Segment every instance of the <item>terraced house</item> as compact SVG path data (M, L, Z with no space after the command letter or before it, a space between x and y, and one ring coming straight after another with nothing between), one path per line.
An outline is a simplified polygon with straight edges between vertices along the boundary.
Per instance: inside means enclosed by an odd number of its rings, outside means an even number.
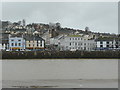
M24 40L23 35L17 34L13 34L15 35L9 35L9 50L11 51L15 51L13 50L17 51L21 51L25 50L25 38Z
M95 40L93 39L88 35L78 35L80 34L76 35L75 34L71 35L63 35L57 38L55 38L50 40L51 44L58 45L58 48L62 51L67 51L65 50L74 51L79 50L84 51L82 50L86 51L90 51L95 50L96 44L95 45Z
M118 49L119 51L120 47L120 38L116 37L102 37L104 38L100 38L96 39L96 50L113 50L111 49L116 50Z
M28 35L22 35L16 34L18 35L13 34L15 35L9 35L9 46L8 47L10 51L25 51L29 50L27 51L37 50L41 50L45 48L45 42L43 38L42 40L42 38L38 36Z
M45 47L45 40L40 37L37 35L35 36L31 35L28 35L24 36L24 37L26 41L25 46L26 44L26 50L43 50Z
M79 35L69 35L61 39L60 46L62 51L63 50L70 50L71 51L78 50L91 51L95 49L95 41L91 39L90 39L87 37Z

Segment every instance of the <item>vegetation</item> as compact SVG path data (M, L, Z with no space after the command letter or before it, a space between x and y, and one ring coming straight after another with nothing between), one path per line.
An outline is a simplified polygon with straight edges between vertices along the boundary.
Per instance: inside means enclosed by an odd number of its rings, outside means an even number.
M15 51L3 51L2 54L2 59L62 59L77 58L120 58L120 51L90 51L92 52L86 51L19 51L21 52Z

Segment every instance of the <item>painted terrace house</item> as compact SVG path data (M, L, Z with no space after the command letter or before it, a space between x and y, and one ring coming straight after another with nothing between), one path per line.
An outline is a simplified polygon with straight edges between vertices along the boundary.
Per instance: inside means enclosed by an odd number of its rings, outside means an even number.
M9 50L12 51L21 51L25 50L25 38L24 40L23 35L17 34L18 35L15 34L13 35L9 35Z
M42 38L38 36L28 35L22 35L16 34L18 35L13 34L15 35L9 35L9 50L12 51L27 51L40 50L44 49L45 45L45 42L43 38L42 40Z
M117 38L111 37L112 38L108 37L103 37L105 38L100 38L96 39L96 50L113 50L114 49L115 50L120 49L120 42L119 38L115 37Z
M38 36L39 35L32 36L34 35L28 35L24 36L24 37L26 41L26 50L30 51L29 50L31 51L32 49L33 51L36 50L43 50L45 47L45 40Z

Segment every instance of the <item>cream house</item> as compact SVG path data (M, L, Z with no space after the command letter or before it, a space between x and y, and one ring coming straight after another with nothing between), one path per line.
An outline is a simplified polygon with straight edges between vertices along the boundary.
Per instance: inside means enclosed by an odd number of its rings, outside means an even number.
M38 36L34 35L35 36L31 35L26 35L28 36L24 36L24 37L26 41L26 50L38 50L46 48L45 47L45 40L40 37L37 35Z

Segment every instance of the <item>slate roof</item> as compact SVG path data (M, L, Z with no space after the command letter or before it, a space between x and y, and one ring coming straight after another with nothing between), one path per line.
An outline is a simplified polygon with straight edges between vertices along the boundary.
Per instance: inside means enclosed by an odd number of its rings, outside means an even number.
M22 37L22 34L13 34L9 37Z
M96 41L111 41L115 40L116 41L120 41L120 38L118 37L105 37L101 38L101 37L95 40Z
M37 35L33 35L35 36L31 35L24 35L24 37L23 35L24 39L29 41L32 40L45 40Z

